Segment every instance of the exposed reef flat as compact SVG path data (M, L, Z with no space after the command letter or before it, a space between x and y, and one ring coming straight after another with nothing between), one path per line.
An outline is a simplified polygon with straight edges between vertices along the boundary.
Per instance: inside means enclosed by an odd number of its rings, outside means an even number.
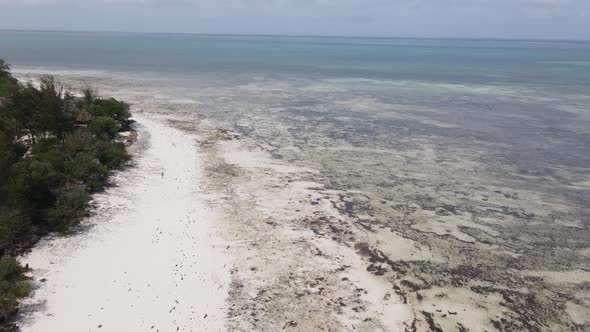
M357 80L232 82L198 81L162 84L138 78L84 76L83 72L75 77L94 81L140 104L149 104L152 112L171 114L204 139L198 145L207 158L207 189L218 195L213 202L224 207L228 238L236 239L229 249L245 258L233 269L230 302L230 328L269 330L278 327L288 330L333 329L432 331L583 331L590 328L590 279L590 232L590 148L589 95L550 87L461 85Z
M297 172L294 178L279 177L274 186L289 189L295 181L310 182L307 202L311 205L337 208L339 215L299 215L296 225L309 228L315 235L354 249L365 261L367 270L391 283L393 289L413 310L416 319L405 326L406 330L462 330L582 331L589 328L590 299L589 258L590 154L589 114L582 111L589 96L574 95L551 99L549 90L540 92L524 87L475 87L417 84L388 86L354 82L281 82L249 84L223 91L225 103L222 107L210 100L198 108L216 107L215 118L221 118L274 157L274 163L314 170ZM250 176L253 185L259 183L262 175ZM277 200L271 200L261 205L275 205Z

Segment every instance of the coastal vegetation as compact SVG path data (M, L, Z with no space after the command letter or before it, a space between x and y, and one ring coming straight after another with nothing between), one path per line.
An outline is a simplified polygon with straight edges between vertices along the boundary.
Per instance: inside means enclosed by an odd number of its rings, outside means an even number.
M42 76L38 84L18 82L11 74L10 67L0 58L0 323L5 323L16 312L18 298L28 295L28 284L24 275L26 269L18 264L14 255L34 245L42 236L52 232L65 232L80 221L85 214L91 194L104 188L111 170L121 166L129 160L125 145L117 139L119 132L130 130L131 123L129 105L112 98L101 98L89 87L83 88L82 97L77 97L61 83L51 76Z

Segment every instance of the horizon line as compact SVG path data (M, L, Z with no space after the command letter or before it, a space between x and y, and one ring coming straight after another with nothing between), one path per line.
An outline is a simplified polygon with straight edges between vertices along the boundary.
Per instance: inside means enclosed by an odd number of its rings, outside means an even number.
M95 30L71 30L49 29L0 29L0 32L17 32L62 33L102 33L125 34L160 35L180 35L232 37L272 37L295 38L327 38L340 39L344 38L363 39L403 39L426 40L443 40L488 41L522 41L545 42L574 42L589 43L590 39L578 39L524 38L488 37L445 37L403 36L382 36L354 35L323 35L319 34L315 35L311 34L261 34L227 33L210 33L188 32L156 32L134 31Z

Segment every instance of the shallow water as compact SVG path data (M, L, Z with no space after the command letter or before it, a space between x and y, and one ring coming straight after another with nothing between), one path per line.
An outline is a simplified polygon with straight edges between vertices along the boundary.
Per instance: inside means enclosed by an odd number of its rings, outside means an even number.
M411 302L418 319L451 330L464 327L506 330L582 330L590 328L590 230L590 65L590 43L505 41L320 38L0 32L0 54L16 65L20 75L48 70L72 80L88 79L100 85L105 93L124 97L145 111L172 114L191 122L206 120L234 129L269 152L280 162L318 170L300 176L342 193L342 214L365 225L376 235L376 247L395 262L384 267L392 281ZM394 230L401 238L380 233L383 228ZM396 244L410 240L407 250Z

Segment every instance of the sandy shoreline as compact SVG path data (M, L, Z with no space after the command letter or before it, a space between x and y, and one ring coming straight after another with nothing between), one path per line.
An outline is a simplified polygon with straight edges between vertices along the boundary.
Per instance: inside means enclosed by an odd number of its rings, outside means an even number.
M33 268L32 277L36 288L31 299L25 303L18 323L23 331L217 331L224 331L225 305L229 280L230 261L220 237L216 237L218 214L205 203L207 199L199 188L203 170L195 146L195 137L168 126L162 120L136 115L139 125L140 142L133 148L135 165L114 175L116 186L94 197L93 215L82 224L80 231L71 236L43 239L31 252L20 259L23 264L28 264Z
M322 215L338 218L339 213L328 200L321 204L310 204L311 187L321 185L298 180L299 173L312 171L275 163L263 150L248 148L228 132L208 131L212 136L196 137L194 124L169 121L162 117L137 115L139 140L132 150L135 155L133 166L114 175L116 186L95 197L92 215L73 236L43 239L31 252L21 258L22 263L31 265L35 289L32 298L25 302L18 324L23 331L148 331L273 331L277 329L295 331L335 330L402 331L411 319L410 310L393 291L388 281L367 271L365 259L345 242L316 234L306 225L296 224L301 218ZM257 173L259 180L254 188L246 175ZM348 234L361 235L340 218L341 227L350 227ZM277 177L286 181L277 189ZM232 168L242 176L232 177Z

